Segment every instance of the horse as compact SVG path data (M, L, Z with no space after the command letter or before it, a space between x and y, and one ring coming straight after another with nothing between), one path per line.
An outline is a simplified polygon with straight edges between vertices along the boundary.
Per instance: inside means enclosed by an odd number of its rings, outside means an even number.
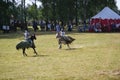
M36 37L34 33L32 36L31 34L31 37L26 40L24 40L20 42L16 45L16 48L17 50L22 49L23 53L23 56L27 56L26 52L25 51L26 49L31 48L33 49L35 54L38 55L35 49L36 47L34 43L34 40L36 40Z
M70 49L69 43L70 45L75 39L70 36L62 36L58 33L56 36L57 40L58 38L59 49L63 48L62 47L62 44L67 45L68 48Z

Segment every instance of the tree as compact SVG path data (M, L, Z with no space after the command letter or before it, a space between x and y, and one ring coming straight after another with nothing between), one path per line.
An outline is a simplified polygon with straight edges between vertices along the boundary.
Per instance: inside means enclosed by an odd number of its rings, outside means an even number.
M0 0L0 11L1 9L0 18L0 23L1 25L9 22L10 16L11 15L13 15L15 19L19 19L25 21L27 20L25 19L40 19L40 18L48 20L52 20L56 21L57 20L61 20L66 23L66 22L71 21L75 19L76 19L76 26L77 24L77 23L79 19L84 20L88 19L97 13L106 6L108 6L114 10L118 11L117 10L116 4L115 0L97 0L99 1L95 0L35 0L32 5L27 5L29 6L25 7L25 3L26 5L25 1L27 0L21 0L21 5L20 3L17 7L16 5L16 1L14 0ZM42 7L37 8L36 1L41 1L42 3Z
M59 20L63 19L61 20L66 21L76 19L76 22L78 18L79 19L85 20L91 17L97 13L103 8L106 6L108 6L113 9L117 9L116 5L115 0L98 0L100 1L94 0L38 0L42 2L43 6L43 11L42 9L43 17L44 15L46 19L50 19L54 18ZM54 4L56 5L53 5Z
M10 17L14 12L13 7L15 7L14 4L15 3L13 3L9 0L0 0L0 11L1 9L0 18L0 25L7 24L9 24Z

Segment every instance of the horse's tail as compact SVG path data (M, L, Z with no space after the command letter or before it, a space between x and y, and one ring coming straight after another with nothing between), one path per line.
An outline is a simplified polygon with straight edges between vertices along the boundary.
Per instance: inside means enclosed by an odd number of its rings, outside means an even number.
M18 44L17 46L16 44L16 49L19 50Z
M67 44L71 44L75 39L70 36L62 36L61 39L62 43Z
M70 36L67 37L72 41L76 40L74 39L76 38L73 38Z
M20 45L21 43L21 42L17 44L16 47L17 50L21 49Z
M75 39L70 36L65 36L67 37L66 42L67 44L71 44Z

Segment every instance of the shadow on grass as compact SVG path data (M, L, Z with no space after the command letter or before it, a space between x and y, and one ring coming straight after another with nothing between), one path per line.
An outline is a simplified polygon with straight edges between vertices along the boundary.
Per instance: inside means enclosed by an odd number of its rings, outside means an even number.
M77 50L82 48L71 48L69 49L63 49L66 50Z
M48 57L50 55L34 55L32 56L28 56L31 57Z

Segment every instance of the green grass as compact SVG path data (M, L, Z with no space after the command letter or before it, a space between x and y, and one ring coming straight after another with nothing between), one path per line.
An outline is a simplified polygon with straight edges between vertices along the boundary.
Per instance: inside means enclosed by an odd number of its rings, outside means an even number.
M0 80L120 80L120 33L66 33L69 35L75 38L76 40L70 45L72 49L68 50L67 46L63 44L63 47L60 51L58 48L57 40L56 40L54 32L50 33L51 32L37 32L37 40L35 41L36 47L36 51L38 52L39 56L35 57L32 49L25 50L28 55L28 57L24 57L21 50L17 51L15 48L16 44L23 39L23 34L22 32L18 32L16 33L4 34L0 33Z

